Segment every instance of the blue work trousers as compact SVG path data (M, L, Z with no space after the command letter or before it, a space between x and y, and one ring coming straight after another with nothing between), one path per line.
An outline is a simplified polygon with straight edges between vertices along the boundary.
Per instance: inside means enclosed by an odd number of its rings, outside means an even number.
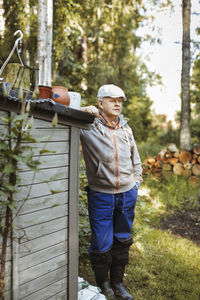
M135 215L135 206L137 198L138 190L137 186L134 186L133 188L126 192L115 194L111 194L99 192L92 190L88 188L88 206L90 223L92 234L92 240L90 248L90 253L93 252L100 253L105 252L111 249L115 239L123 243L131 238L131 231Z

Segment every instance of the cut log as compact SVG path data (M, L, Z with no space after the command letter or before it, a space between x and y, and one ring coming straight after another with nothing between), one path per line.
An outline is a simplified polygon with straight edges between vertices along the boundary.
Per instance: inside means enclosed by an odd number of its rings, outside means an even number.
M197 161L200 165L200 156L197 157Z
M184 169L183 168L182 173L181 175L187 177L191 176L192 175L192 171L188 169Z
M156 160L154 157L150 156L147 157L147 162L150 164L154 164Z
M169 162L171 165L175 165L178 161L178 158L174 157L170 157L172 158L169 158Z
M163 160L165 152L166 152L166 149L161 150L157 155L156 158L158 160Z
M192 169L192 173L196 176L200 176L200 164L196 164L194 165L193 165Z
M161 161L162 160L164 156L159 153L156 155L156 160Z
M179 151L177 151L173 153L173 157L178 158L179 158Z
M192 164L190 163L185 163L183 164L184 168L184 169L189 170L192 168Z
M163 162L164 164L168 164L169 163L169 159L167 158L163 158Z
M169 151L165 152L165 153L164 157L167 158L171 158L172 157L172 153Z
M200 144L194 144L193 148L193 152L196 154L200 155Z
M177 175L182 175L182 173L183 169L184 169L182 164L180 163L178 163L174 165L173 170L174 174Z
M181 151L180 156L179 154L179 158L180 162L185 163L187 163L191 161L192 157L191 153L188 151Z
M155 163L155 168L160 169L162 166L162 162L159 160L158 159Z
M171 171L172 166L169 164L163 164L162 167L162 172L166 172Z
M197 163L197 160L193 158L191 161L192 166L193 165Z
M194 153L192 156L193 159L197 159L198 155Z
M191 186L196 187L200 184L200 182L199 178L198 178L195 176L191 176L191 178L190 176L188 180L191 185Z
M167 150L169 150L171 152L178 152L177 146L174 144L169 144L167 148Z

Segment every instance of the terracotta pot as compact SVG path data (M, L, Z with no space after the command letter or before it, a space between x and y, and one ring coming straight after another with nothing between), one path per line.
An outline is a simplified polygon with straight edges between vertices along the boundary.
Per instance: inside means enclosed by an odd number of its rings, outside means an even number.
M46 99L51 98L52 94L52 87L47 86L39 85L39 98L44 99Z
M70 101L69 92L68 94L68 89L66 87L60 86L52 86L52 97L51 95L52 100L55 100L53 101L66 105L64 106L69 106Z

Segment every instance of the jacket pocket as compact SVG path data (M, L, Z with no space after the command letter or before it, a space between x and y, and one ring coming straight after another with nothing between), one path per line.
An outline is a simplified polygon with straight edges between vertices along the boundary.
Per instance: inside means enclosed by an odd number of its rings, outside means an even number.
M103 165L100 160L98 166L97 170L96 175L101 178L104 178L105 176L103 173L103 169L104 169Z
M113 173L115 169L114 168L111 164L114 162L109 162L99 161L98 166L96 173L96 177L99 178L99 183L107 186L109 185L113 186L114 184L115 173Z

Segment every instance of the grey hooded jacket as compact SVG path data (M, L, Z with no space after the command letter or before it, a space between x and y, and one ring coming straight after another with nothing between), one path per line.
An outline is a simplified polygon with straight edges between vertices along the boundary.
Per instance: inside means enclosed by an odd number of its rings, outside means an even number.
M134 187L136 182L140 182L142 179L142 174L141 161L131 129L128 125L126 120L124 120L122 115L120 115L119 128L111 129L103 124L100 119L96 118L92 126L91 130L81 130L81 139L83 154L86 166L86 171L88 179L88 186L93 190L106 193L119 193L127 191Z

